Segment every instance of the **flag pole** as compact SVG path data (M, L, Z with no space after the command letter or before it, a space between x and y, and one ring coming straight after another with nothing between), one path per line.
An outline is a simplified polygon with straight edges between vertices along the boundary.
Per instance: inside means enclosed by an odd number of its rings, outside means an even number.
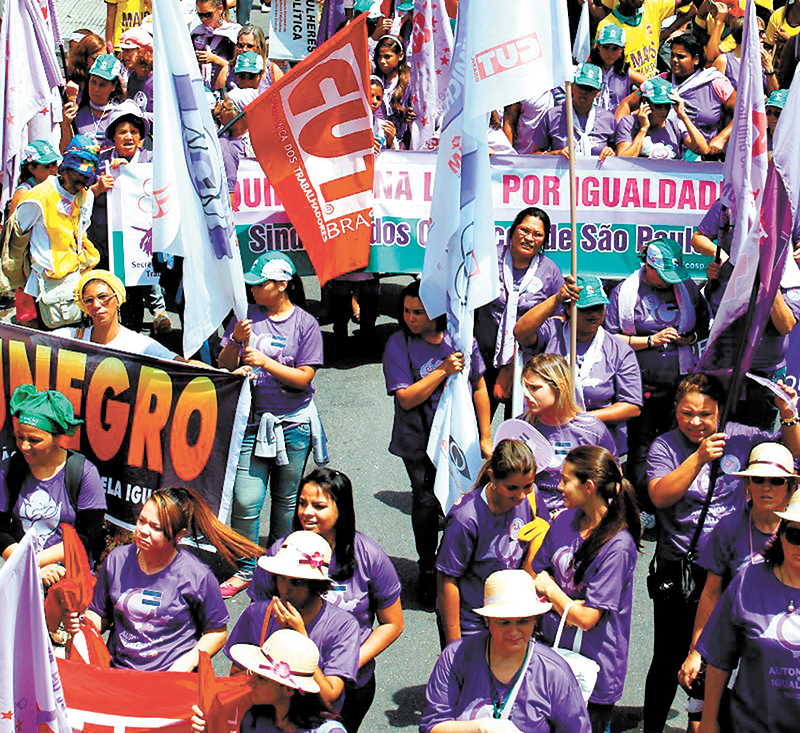
M573 82L566 81L566 108L569 160L570 219L571 245L571 276L577 280L577 233L576 210L577 194L576 183L575 160L574 125L572 92ZM572 323L570 330L570 366L574 383L577 379L577 342L576 338L577 330L574 324L574 319L576 312L575 306L573 302L570 316Z

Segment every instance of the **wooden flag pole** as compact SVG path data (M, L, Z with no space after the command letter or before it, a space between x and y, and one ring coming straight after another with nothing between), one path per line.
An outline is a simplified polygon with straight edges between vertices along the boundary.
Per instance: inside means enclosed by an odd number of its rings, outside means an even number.
M573 82L566 81L566 108L569 160L570 213L571 249L571 276L577 280L577 224L576 217L577 195L575 165L574 125L572 92ZM577 360L576 356L577 348L576 334L577 330L574 323L576 312L575 304L572 303L570 317L571 321L570 336L570 365L574 384L577 379Z

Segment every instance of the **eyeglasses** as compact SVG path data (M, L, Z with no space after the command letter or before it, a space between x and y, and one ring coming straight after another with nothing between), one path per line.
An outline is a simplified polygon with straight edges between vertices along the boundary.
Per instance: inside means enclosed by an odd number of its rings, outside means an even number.
M91 297L85 298L82 299L83 304L88 307L92 307L95 302L104 307L113 299L117 297L115 294L99 294L95 298Z
M794 527L786 527L783 533L783 536L787 543L796 546L800 546L800 528Z
M784 486L787 482L787 477L771 477L769 478L761 476L750 476L749 479L752 484L762 485L766 483L773 486Z
M212 12L207 12L203 13L197 12L198 16L201 20L205 20L213 18L214 14L214 11L210 11Z
M533 230L529 228L521 226L518 226L516 230L519 233L524 236L531 237L535 239L545 239L545 233Z
M253 43L238 42L235 46L239 49L255 49L256 45L257 44Z

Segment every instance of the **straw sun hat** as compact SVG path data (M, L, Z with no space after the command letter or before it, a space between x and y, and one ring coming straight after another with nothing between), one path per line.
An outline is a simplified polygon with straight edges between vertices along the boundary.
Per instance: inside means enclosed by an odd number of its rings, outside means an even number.
M477 614L490 618L525 618L543 614L551 610L552 604L541 599L536 591L533 578L524 570L503 570L492 573L485 582L484 597L484 606L474 609Z
M741 477L757 476L762 477L794 477L794 459L788 448L778 443L766 442L754 447L750 454L747 469L732 474Z
M319 687L313 678L319 659L319 652L314 642L307 637L293 630L285 629L274 632L261 647L251 644L236 644L231 647L230 654L234 661L254 674L274 681L289 687L312 693L319 693Z
M298 531L289 535L276 555L271 557L263 556L258 560L258 565L271 574L300 579L324 581L329 581L328 569L331 559L331 549L327 541L321 536L309 531Z

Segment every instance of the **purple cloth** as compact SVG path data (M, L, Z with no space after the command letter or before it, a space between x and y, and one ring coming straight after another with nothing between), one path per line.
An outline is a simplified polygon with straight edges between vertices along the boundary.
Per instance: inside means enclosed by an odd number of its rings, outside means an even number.
M493 362L500 321L507 302L507 294L504 282L501 277L497 299L478 309L475 314L475 335L485 362ZM529 289L519 294L517 319L521 318L527 311L559 291L565 280L555 262L546 256L542 256L539 261L538 269ZM501 272L507 245L498 246L498 259ZM516 288L527 270L514 270L513 275Z
M95 117L90 107L88 104L79 108L74 120L73 125L77 134L83 134L96 141L100 148L101 152L109 148L113 147L113 143L107 140L105 133L108 127L111 116L111 108L116 105L110 104L108 111L104 112L101 117Z
M597 98L597 104L611 113L615 114L617 108L624 98L630 94L631 86L629 70L622 74L617 73L613 67L609 71L603 70L603 86Z
M533 135L533 144L541 151L560 150L568 147L568 141L566 117L566 101L550 109L541 119ZM598 156L606 145L613 149L615 144L616 119L613 113L600 107L596 107L596 115L592 131L589 135L591 156ZM580 116L575 114L581 126L585 126L588 116Z
M686 91L675 90L684 101L687 114L708 142L717 135L722 128L722 119L725 113L723 100L715 87L719 87L721 91L727 86L730 92L729 82L723 74L715 80ZM668 79L677 87L675 80L670 74ZM668 77L666 73L661 77Z
M761 554L772 538L772 534L768 535L764 533L751 523L750 507L741 513L732 514L722 517L712 531L704 548L698 559L698 565L723 579L723 590L743 568L752 562L762 562Z
M329 602L354 616L360 627L359 643L363 644L372 633L377 611L388 608L400 598L401 586L397 573L387 554L378 543L360 532L356 532L354 544L355 562L354 574L349 580L333 581L333 588L322 597ZM258 565L254 572L252 583L246 592L253 601L269 601L276 592L273 576ZM356 686L361 688L374 674L375 662L373 658L359 669ZM329 569L330 576L338 576L340 569L334 552ZM275 542L267 551L267 556L275 556L286 538Z
M147 77L141 77L132 72L129 77L127 85L127 98L133 100L139 108L142 113L152 121L153 105L153 75L152 71Z
M789 334L783 335L776 329L770 317L767 322L760 340L753 355L750 370L770 374L786 366L785 357L789 347ZM800 287L785 288L781 286L779 289L787 306L797 320L800 321Z
M732 670L739 664L739 671L730 696L731 716L737 733L762 733L766 731L797 731L800 714L800 705L797 656L800 637L797 612L789 614L787 610L787 593L797 595L795 589L785 587L765 562L746 567L732 582L717 604L695 648L717 669Z
M439 723L455 720L473 720L492 717L492 694L486 657L487 635L482 634L457 640L448 645L438 658L426 687L426 700L419 728L422 733L429 733ZM550 648L540 642L534 644L532 657L509 718L519 730L528 733L589 733L591 727L587 711L577 682L571 670L564 660ZM495 678L494 683L499 699L506 699L514 685L504 684Z
M650 335L670 326L677 328L680 322L680 313L678 309L674 288L659 289L646 283L643 278L640 284L636 303L634 307L634 322L636 335ZM643 386L659 389L669 389L679 381L681 377L677 345L670 344L657 348L648 348L635 352L641 371ZM695 310L695 329L700 339L706 335L708 324L708 310L696 284L690 280L685 283ZM614 334L622 334L622 329L619 318L619 297L622 282L612 291L606 312L605 329Z
M576 587L574 580L575 569L570 566L575 553L584 541L580 533L579 522L584 513L573 508L560 513L553 521L551 527L533 561L533 570L537 573L547 570L562 590L571 598L585 601L586 606L602 612L598 623L583 634L580 652L598 663L600 668L596 684L589 701L599 704L613 704L621 699L627 668L633 598L633 582L638 553L633 537L627 530L620 531L606 542L585 572L580 584ZM541 628L547 642L553 644L561 617L553 610L542 617ZM575 627L566 626L560 642L560 647L571 649L574 641Z
M49 479L36 479L29 470L22 482L20 493L12 512L13 516L20 519L24 533L32 528L43 543L43 548L48 548L63 541L59 523L63 522L75 526L76 513L70 501L65 482L67 470L63 469ZM107 510L104 488L97 469L90 461L84 460L80 490L77 504L79 510L92 509ZM11 457L0 462L0 511L6 512L10 510L5 478Z
M254 705L243 716L239 729L239 733L284 733L284 729L277 727L274 721L274 708L269 705ZM340 721L328 720L319 727L312 729L294 729L294 733L347 733Z
M685 133L679 120L669 115L662 127L657 128L652 126L648 129L639 157L659 159L680 159L685 149L684 140ZM617 124L615 134L616 143L625 142L632 142L641 129L641 125L636 114L630 114L622 117Z
M99 572L90 609L113 624L108 641L113 666L148 671L163 671L168 669L175 661L194 647L198 639L206 632L226 628L229 616L213 573L204 563L187 551L181 549L169 566L151 576L140 569L135 545L127 545L113 549Z
M618 402L627 402L641 407L643 403L641 372L633 349L620 338L606 333L603 345L603 358L592 366L587 382L582 385L585 409L590 412ZM549 318L539 330L536 352L558 354L568 359L570 350L569 345L569 330L560 318ZM605 423L615 442L619 455L627 454L627 423L622 423ZM579 369L590 344L578 342L576 352ZM525 353L523 359L528 360Z
M307 635L318 647L320 654L319 667L325 676L336 676L346 681L354 681L357 675L360 648L358 623L352 615L323 600L322 608L316 616L306 627ZM243 643L260 645L264 619L269 603L264 600L253 603L245 609L230 634L224 648L225 653L230 659L230 648L235 644ZM265 639L281 628L273 614L268 623ZM344 691L334 704L335 711L340 712L344 699Z
M292 367L309 366L318 367L323 364L323 344L320 326L314 317L297 306L285 321L274 321L267 316L265 310L257 305L249 305L248 317L252 322L251 346L284 365ZM291 413L310 403L315 390L312 382L303 390L289 388L273 377L266 370L258 369L253 384L253 413L257 418L267 412L279 415ZM223 349L230 341L236 321L232 318L220 343Z
M449 510L446 520L443 537L436 563L437 570L457 579L460 596L460 622L462 635L474 634L486 630L482 618L472 610L483 605L485 579L495 571L520 567L528 545L517 538L522 527L533 519L530 503L527 499L518 506L501 515L493 515L487 503L484 488L476 488L465 495Z
M745 509L745 500L740 478L731 474L742 470L747 464L751 449L761 442L777 440L777 435L749 426L729 422L725 427L725 432L728 436L721 462L721 469L712 500L698 543L698 557L702 554L711 532L721 518L731 513L741 514ZM693 480L684 496L672 506L658 510L660 533L657 548L657 558L665 560L678 560L685 556L695 530L708 489L710 464L704 464L697 477ZM647 483L667 475L676 469L693 453L698 449L698 445L691 442L676 428L656 439L650 448L647 461Z
M225 170L228 190L229 194L234 192L237 178L239 165L241 160L246 157L246 140L244 136L236 138L232 138L226 134L219 137L219 141Z
M741 59L736 57L733 51L722 53L726 60L726 66L724 74L728 79L735 90L738 90L738 83L741 67Z
M593 445L605 447L618 459L617 449L613 438L604 423L598 419L585 413L580 413L563 426L550 426L540 422L532 424L554 448L554 455L550 465L542 468L536 475L536 486L540 495L551 515L565 507L562 493L557 489L562 476L562 470L565 458L572 448L582 445Z
M383 368L387 394L394 395L399 390L409 387L438 367L444 359L456 350L450 335L445 331L441 344L432 344L419 337L412 335L407 336L402 330L393 334L388 340L383 359ZM403 410L395 396L394 420L389 452L400 457L417 457L425 451L435 411L444 388L444 380L424 403L410 410ZM469 377L473 385L481 378L485 369L477 344L473 341Z

